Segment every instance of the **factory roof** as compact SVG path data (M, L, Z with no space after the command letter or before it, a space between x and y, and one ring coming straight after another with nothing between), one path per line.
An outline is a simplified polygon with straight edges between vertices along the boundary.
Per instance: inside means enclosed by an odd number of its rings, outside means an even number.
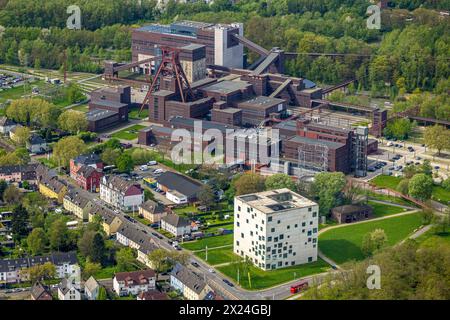
M263 213L267 214L276 213L276 212L293 210L317 205L316 203L286 188L283 189L275 190L252 194L239 196L238 199L246 203L251 207Z
M119 102L108 100L101 99L99 100L95 100L90 103L96 105L97 105L119 109L128 105Z
M285 100L266 96L258 96L253 98L252 98L239 103L242 104L250 104L255 106L259 106L263 107L272 106L285 103Z
M326 146L331 149L338 149L345 146L345 144L330 141L324 140L314 139L303 137L297 135L287 140L293 142L300 143L313 144Z
M214 111L228 113L232 114L242 112L242 110L237 108L227 108L223 109L214 109Z
M170 96L176 94L172 91L166 90L158 90L160 91L153 92L152 95L155 96L159 96L163 97Z
M237 128L232 126L216 122L200 120L196 119L188 118L178 116L170 119L169 122L174 128L178 128L181 126L188 126L194 128L195 122L200 122L203 130L213 129L217 129L225 133L228 130L234 130Z
M163 186L170 190L174 190L179 192L189 198L195 196L201 189L202 184L186 177L180 174L168 171L157 178L158 184Z
M297 124L295 120L291 120L289 121L284 121L277 124L273 127L274 129L289 130L297 132Z
M109 110L95 109L86 113L86 117L88 121L96 121L111 117L118 114L117 112Z
M247 82L243 81L222 81L217 83L201 89L210 92L214 92L224 94L229 94L234 92L243 90L252 85Z

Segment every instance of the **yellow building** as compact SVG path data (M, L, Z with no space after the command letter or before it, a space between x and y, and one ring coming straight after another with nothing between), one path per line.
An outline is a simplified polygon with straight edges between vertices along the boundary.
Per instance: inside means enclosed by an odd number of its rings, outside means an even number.
M166 216L167 212L165 208L162 204L155 202L151 200L149 200L140 206L139 207L139 215L148 220L152 223L160 222L162 218Z
M87 221L89 218L89 213L93 206L91 201L75 190L70 190L65 196L63 202L64 209L69 212L73 214L83 221Z
M48 198L57 200L59 204L63 204L63 202L64 198L68 191L67 186L60 181L55 177L51 178L45 178L40 180L38 185L39 191L41 194Z
M105 233L109 236L116 234L123 222L114 212L106 208L101 207L97 205L93 205L89 212L89 222L92 222L97 215L101 219L101 223Z

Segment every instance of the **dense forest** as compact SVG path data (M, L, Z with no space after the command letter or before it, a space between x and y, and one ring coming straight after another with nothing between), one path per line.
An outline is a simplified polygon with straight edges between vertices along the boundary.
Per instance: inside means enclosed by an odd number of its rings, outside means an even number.
M269 49L276 46L291 52L306 53L310 52L372 55L369 57L348 56L335 58L324 57L312 58L302 55L297 60L287 61L287 72L292 75L306 77L316 82L330 84L357 77L361 88L381 95L396 96L401 89L409 93L415 90L432 91L440 84L447 83L450 75L448 60L450 56L450 18L441 14L439 10L449 10L450 0L438 1L431 0L391 1L391 8L383 11L381 30L371 30L366 27L366 11L371 2L364 0L242 0L233 5L230 0L216 0L211 6L201 2L182 4L170 1L164 10L157 9L155 0L48 0L44 2L36 0L0 0L0 24L5 28L0 43L0 63L56 69L61 67L66 50L69 71L101 72L100 59L130 60L131 27L157 21L164 23L184 19L217 22L245 22L246 37ZM80 5L83 30L74 31L64 28L69 15L66 11L67 7L74 4ZM250 53L250 60L256 58Z

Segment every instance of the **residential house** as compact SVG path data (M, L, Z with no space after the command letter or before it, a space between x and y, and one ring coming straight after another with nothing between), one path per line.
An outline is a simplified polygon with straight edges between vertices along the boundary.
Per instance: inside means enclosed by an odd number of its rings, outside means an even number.
M85 190L93 192L97 192L100 187L101 178L103 177L102 169L103 171L103 163L98 155L93 153L94 154L84 155L75 158L70 161L70 174L71 178L75 180L78 186L79 186Z
M164 205L151 200L148 200L140 206L139 207L139 215L140 215L151 222L151 223L155 223L160 221L162 217L166 216L168 214Z
M39 180L38 184L39 192L48 198L57 200L59 202L58 203L62 204L65 196L66 195L68 191L67 186L56 177L52 177L50 178L46 176Z
M101 183L100 188L100 198L107 203L119 209L126 211L138 210L139 206L144 202L144 192L140 184L127 181L118 176L104 176Z
M85 283L84 286L85 295L88 300L97 300L100 288L100 285L95 278L91 276Z
M89 217L89 213L93 206L93 204L90 199L84 196L78 191L75 189L70 189L64 197L63 201L63 205L64 209L73 214L83 221L88 221Z
M47 287L43 285L39 282L36 282L31 289L31 300L48 301L53 299L52 295L50 291Z
M181 204L192 203L197 201L197 196L200 191L202 187L201 183L177 173L167 171L157 178L157 184L158 188L166 192L166 198L176 204Z
M159 247L153 243L152 240L147 239L144 243L141 244L137 251L138 257L137 255L137 260L145 265L150 268L154 268L154 267L153 263L149 260L148 255Z
M180 236L189 235L191 232L191 224L189 220L176 214L171 214L166 216L161 219L161 227L162 229L167 231L177 237Z
M89 222L92 222L95 217L98 216L100 217L103 229L108 236L115 235L121 226L124 221L122 218L109 209L98 205L94 205L91 209L89 213Z
M28 165L22 165L0 166L0 180L3 180L9 183L17 183L27 181L31 184L36 184L36 168L39 166L36 164L30 164Z
M43 138L38 135L34 134L33 133L27 142L26 141L26 146L27 150L31 153L37 154L41 154L44 153L48 151L48 146L46 142Z
M149 235L129 222L124 222L121 226L117 232L116 236L117 242L125 246L135 249L139 249L144 243L150 239Z
M155 289L156 285L156 274L154 270L149 269L147 270L143 270L131 272L126 272L116 273L113 282L113 288L115 292L118 296L137 295L142 292L150 291Z
M204 280L203 278L188 269L180 264L177 264L172 271L170 277L171 286L176 290L180 291L187 300L203 300L212 289L210 287Z
M81 294L79 285L75 280L70 278L71 279L64 278L61 282L58 287L58 299L61 300L74 301L81 300Z
M0 283L19 283L28 280L28 275L20 271L36 265L40 265L49 262L56 266L56 278L61 279L77 272L78 266L77 257L75 252L70 252L68 253L55 253L45 256L32 257L0 260Z
M169 298L167 294L159 291L157 290L150 290L150 291L138 293L140 294L137 296L137 300L141 301L146 300L151 300L155 301L164 300L169 300Z
M9 133L16 125L16 124L13 120L9 119L5 116L1 116L0 119L0 133L4 135L9 134Z

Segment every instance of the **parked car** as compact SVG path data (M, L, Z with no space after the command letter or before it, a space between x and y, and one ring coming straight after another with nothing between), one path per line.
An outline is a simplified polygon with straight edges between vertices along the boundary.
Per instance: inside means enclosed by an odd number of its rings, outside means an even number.
M157 165L157 162L155 161L149 161L148 164L148 166L153 166Z
M200 266L197 262L191 262L191 265L197 268L201 267Z
M224 279L223 278L223 282L229 286L232 287L234 287L234 284L229 281L230 280Z

